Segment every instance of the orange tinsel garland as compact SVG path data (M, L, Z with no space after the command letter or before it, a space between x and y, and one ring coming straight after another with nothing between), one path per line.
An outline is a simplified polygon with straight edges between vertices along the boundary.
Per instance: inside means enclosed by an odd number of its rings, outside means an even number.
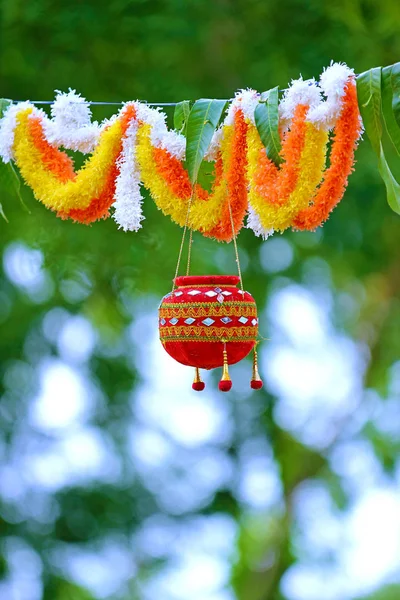
M260 152L260 162L254 177L254 184L256 193L263 197L269 204L275 204L279 206L285 203L296 186L299 173L299 162L305 141L306 129L306 117L309 106L304 105L299 105L296 107L290 130L284 136L282 144L281 156L284 162L281 168L277 168L272 161L268 158L264 149Z
M169 153L165 148L153 147L153 156L158 173L163 177L167 185L176 196L184 200L188 200L191 196L192 188L187 171L179 159Z
M192 193L192 187L187 170L185 168L179 159L171 155L165 148L153 147L153 156L157 171L164 179L166 183L173 193L179 198L188 201ZM207 199L208 195L206 191L200 185L196 184L195 189L196 197L203 199Z
M233 134L229 145L224 153L219 152L215 164L215 178L213 183L212 192L208 192L198 184L195 185L194 195L198 200L210 201L218 187L223 185L225 189L219 209L218 221L210 228L200 228L203 235L223 241L230 241L232 237L232 226L229 208L230 203L235 234L241 229L247 208L246 159L246 143L247 127L242 111L237 110L234 116ZM167 186L178 199L188 201L192 193L192 187L187 170L178 158L174 157L166 150L162 148L153 148L153 157L158 174L162 176Z
M88 207L84 209L71 209L68 213L58 212L57 215L63 219L69 218L77 222L84 224L89 224L97 220L107 218L109 215L109 209L114 200L115 186L116 178L119 172L118 168L114 162L105 177L103 183L103 187L98 197L92 199ZM122 143L119 150L122 151Z
M234 116L234 131L231 144L231 154L229 167L226 172L227 194L222 210L219 222L211 231L204 232L205 237L212 237L222 241L231 241L233 233L232 228L235 236L243 225L244 218L246 213L248 204L247 199L246 166L247 168L247 144L246 139L248 126L244 118L243 112L238 110Z
M122 135L120 143L115 154L115 158L108 172L105 176L102 190L98 196L92 200L87 208L83 209L73 209L65 214L57 214L62 218L70 218L78 222L85 224L89 224L97 220L109 217L109 209L114 200L116 182L119 172L119 168L117 164L117 160L122 151L122 147L124 137L132 119L136 118L136 110L134 106L128 105L121 118Z
M353 170L354 160L354 154L361 129L356 88L353 78L346 85L341 113L335 129L330 159L330 167L326 170L323 182L312 202L312 204L300 212L293 221L293 228L301 230L313 230L323 223L343 196L347 185L347 178Z
M114 200L115 184L119 171L117 164L117 160L122 150L122 142L131 121L136 115L136 109L129 104L121 117L122 136L121 141L115 153L113 162L109 170L104 175L102 182L102 186L99 195L92 199L89 205L84 209L72 209L68 211L58 211L56 215L64 219L70 218L80 223L89 224L102 218L106 218L110 207ZM60 182L64 183L75 178L76 174L73 168L73 163L70 157L66 153L59 150L50 144L45 138L42 123L40 117L32 116L29 120L29 133L35 146L41 154L43 163L48 169Z
M50 144L46 139L44 135L41 118L37 116L32 115L28 122L28 130L33 142L35 146L40 152L42 156L43 163L58 180L64 183L75 178L75 174L72 160L66 153L59 150Z

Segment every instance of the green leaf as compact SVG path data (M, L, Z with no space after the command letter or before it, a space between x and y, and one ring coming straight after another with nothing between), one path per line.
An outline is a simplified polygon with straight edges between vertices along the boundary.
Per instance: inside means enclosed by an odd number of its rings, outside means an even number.
M192 183L196 182L200 165L208 148L219 121L226 105L226 101L222 100L200 99L195 102L190 112L187 124L186 138L186 163L190 179Z
M379 157L382 133L381 112L381 68L377 67L363 73L357 77L357 92L360 111L364 124L365 129L373 147Z
M393 95L392 104L394 115L397 123L400 128L400 63L396 63L392 66L391 73L391 83Z
M4 212L2 204L0 202L0 214L3 219L8 223L8 220Z
M393 175L387 162L384 153L382 144L378 164L378 168L381 176L385 184L387 192L387 200L389 205L393 211L400 215L400 186L399 184Z
M17 192L18 194L20 185L19 178L16 181L15 178L16 172L12 168L12 164L8 163L6 164L0 161L0 188L10 194Z
M382 110L387 132L391 141L397 152L400 156L400 128L395 118L392 106L393 93L392 89L391 80L392 65L382 69L382 80L381 84L382 92Z
M393 175L386 160L381 140L382 136L382 131L381 112L382 107L381 96L381 68L377 67L361 74L357 79L357 91L360 111L363 121L365 129L374 150L378 158L378 169L387 189L387 201L392 210L400 215L400 186Z
M255 113L255 123L259 134L262 141L265 146L268 158L278 165L281 163L280 150L281 152L281 143L278 129L279 123L278 104L279 100L278 91L278 87L275 87L261 95L261 101L256 108Z
M8 192L8 193L17 195L21 203L29 214L30 212L23 200L21 193L21 181L13 163L3 163L0 159L0 187ZM7 108L12 102L11 100L2 98L0 101L0 119ZM8 222L2 206L0 204L0 215Z
M184 101L177 103L175 108L174 115L174 129L182 133L185 133L188 119L190 112L190 101L184 99Z
M11 100L3 98L0 98L0 118L2 117L6 109L12 102Z
M18 174L12 161L6 164L0 161L0 188L4 190L11 195L16 195L25 209L30 215L30 212L23 199L21 193L21 182ZM5 213L2 213L3 218Z

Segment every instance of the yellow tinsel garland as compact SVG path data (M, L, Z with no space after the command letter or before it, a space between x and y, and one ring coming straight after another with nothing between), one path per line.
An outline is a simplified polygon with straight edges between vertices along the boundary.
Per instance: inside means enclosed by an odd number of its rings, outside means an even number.
M92 199L100 195L103 187L106 173L113 165L116 153L121 143L122 129L119 120L114 121L102 134L98 145L92 155L77 173L75 179L62 183L56 179L44 165L40 152L35 146L29 134L28 121L33 109L28 108L17 115L17 125L15 129L14 150L16 163L25 182L31 187L36 198L49 208L62 212L72 209L83 209L88 207Z
M293 218L297 215L299 211L306 207L312 199L318 186L322 180L325 165L328 137L328 132L318 129L311 123L306 123L306 131L305 144L299 162L299 176L294 190L285 203L281 205L269 203L268 199L259 195L253 183L258 164L259 152L265 150L255 125L250 125L248 135L248 170L249 192L249 203L258 215L262 225L266 230L271 229L282 231L291 226Z

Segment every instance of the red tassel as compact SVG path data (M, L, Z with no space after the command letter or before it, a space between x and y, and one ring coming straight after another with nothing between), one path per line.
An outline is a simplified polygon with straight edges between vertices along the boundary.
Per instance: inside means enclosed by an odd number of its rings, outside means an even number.
M231 390L232 386L232 381L230 380L220 380L219 385L218 383L219 390L223 392L227 392Z
M193 382L192 385L192 389L199 392L204 390L205 388L205 383L203 382Z
M258 390L262 388L263 387L263 383L262 380L252 380L250 384L251 388L255 390Z
M195 375L194 380L192 384L192 389L199 392L204 390L205 388L205 384L201 379L199 370L196 366L195 371Z

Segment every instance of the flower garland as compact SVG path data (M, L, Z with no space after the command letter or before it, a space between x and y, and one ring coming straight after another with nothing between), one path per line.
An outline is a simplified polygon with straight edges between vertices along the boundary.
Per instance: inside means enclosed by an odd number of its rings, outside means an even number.
M256 126L254 113L261 97L255 90L242 90L233 100L221 125L215 132L204 159L214 163L215 176L210 193L198 183L192 185L185 164L186 138L179 132L168 130L164 113L139 102L129 102L111 119L99 124L92 121L88 102L72 89L66 94L58 92L49 117L28 102L9 106L0 122L0 155L4 162L15 161L25 182L31 187L36 198L61 217L87 224L108 216L112 205L114 221L125 231L139 231L143 219L141 185L147 188L160 210L181 226L185 225L219 241L230 241L240 230L248 213L247 227L265 238L274 232L288 228L313 230L326 220L343 195L354 163L354 153L362 128L358 109L354 72L344 65L336 63L325 69L318 83L314 80L292 82L279 104L279 134L281 138L281 164L277 167L268 157ZM59 147L91 154L81 168L75 172L72 159ZM325 166L330 130L333 134L328 168Z
M115 201L113 204L114 209L113 217L119 227L126 231L135 231L139 230L141 226L141 222L144 218L142 211L142 203L143 201L140 189L141 185L140 178L138 172L136 149L136 143L138 128L137 120L133 118L130 123L126 131L122 146L122 151L116 162L118 173L115 183Z
M231 241L233 233L236 235L243 225L244 218L247 211L247 192L246 177L247 155L247 134L248 126L244 117L243 111L235 106L234 109L232 138L230 145L226 144L222 154L223 160L223 164L227 166L225 174L226 186L226 191L225 196L221 210L221 215L218 224L212 229L205 232L206 236L215 238L221 241Z
M291 226L293 219L301 209L306 207L313 196L316 186L321 182L325 166L328 132L318 129L310 123L305 122L307 107L301 106L296 110L292 128L285 138L281 154L286 160L282 169L277 169L266 156L264 147L254 126L249 134L249 163L248 176L250 184L249 201L254 210L258 213L262 226L266 229L272 229L282 231Z
M247 208L246 177L246 136L247 128L242 111L234 104L233 108L222 128L222 133L218 134L220 142L215 164L215 177L212 191L209 193L198 184L192 188L188 174L182 162L165 148L154 147L151 143L152 129L154 125L147 123L149 111L148 107L143 115L138 110L138 117L144 119L139 126L137 145L137 157L141 180L150 193L159 208L181 226L185 225L187 218L189 228L199 231L208 237L212 237L221 241L229 241L232 237L231 211L235 234L242 227ZM227 123L232 118L233 124Z
M294 229L314 230L328 218L330 213L343 196L347 185L348 177L353 170L354 160L354 154L362 128L358 108L355 82L350 79L345 86L342 109L335 129L330 159L330 166L325 173L323 183L309 205L299 212L293 222Z
M91 122L91 111L88 102L75 91L70 89L68 93L58 92L55 100L51 108L51 120L44 116L43 122L46 138L50 144L85 153L92 153L98 143L102 129L107 126L106 120L101 127L97 122Z
M334 64L321 75L321 89L314 80L293 82L280 105L281 126L284 131L281 155L284 161L283 166L279 169L268 159L255 126L249 130L249 201L259 220L255 231L259 233L259 223L264 231L272 229L282 231L291 226L297 229L314 229L324 220L343 195L348 176L352 169L355 147L361 131L353 72L344 65ZM335 136L330 159L331 167L324 173L329 129L335 122ZM322 101L321 90L328 98ZM300 103L307 101L307 106Z
M100 137L99 142L93 154L76 174L73 170L71 159L64 153L53 147L45 138L41 111L30 107L25 109L17 115L13 148L16 162L25 181L32 189L36 198L53 210L62 218L69 218L87 224L108 215L108 210L114 200L115 180L118 173L116 162L121 151L122 141L130 121L134 115L132 107L128 106L112 124L105 128Z

